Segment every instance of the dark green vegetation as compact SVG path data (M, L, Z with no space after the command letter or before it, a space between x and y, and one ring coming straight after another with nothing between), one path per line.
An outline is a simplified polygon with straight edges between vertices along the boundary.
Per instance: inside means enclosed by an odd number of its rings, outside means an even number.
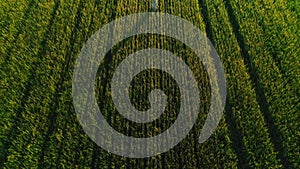
M264 0L260 1L218 0L189 0L175 1L159 0L157 11L173 14L188 20L205 32L216 48L224 65L227 81L227 102L224 115L217 129L209 140L200 145L197 141L207 115L209 95L208 77L201 63L190 49L180 42L168 37L149 34L130 37L112 48L99 68L96 82L99 107L110 124L117 130L129 136L146 137L157 135L167 129L176 119L180 97L176 83L168 74L157 70L150 70L142 72L132 80L131 95L132 104L141 110L147 110L150 105L146 97L152 89L161 88L168 97L169 104L164 115L158 120L145 125L133 123L118 114L110 97L110 81L114 71L120 62L128 55L141 49L152 47L170 50L187 63L199 82L198 86L202 93L201 97L203 101L197 122L193 129L183 141L168 152L150 158L140 159L132 159L118 156L107 152L96 145L83 131L77 119L72 103L72 77L75 61L83 45L91 35L103 25L117 18L134 13L151 11L152 2L144 0L118 0L110 1L86 0L59 1L39 0L19 0L7 1L1 0L0 5L0 55L0 168L177 168L300 168L300 81L299 2L295 0Z

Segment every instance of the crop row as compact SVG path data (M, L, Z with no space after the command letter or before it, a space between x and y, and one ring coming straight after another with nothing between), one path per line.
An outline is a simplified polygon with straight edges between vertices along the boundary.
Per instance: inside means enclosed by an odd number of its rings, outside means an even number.
M18 37L15 37L13 44L6 43L2 48L10 51L4 55L5 61L2 63L0 71L1 81L1 90L0 95L1 99L0 104L2 105L0 108L1 116L0 114L1 122L0 120L1 142L2 144L0 148L1 149L0 162L5 161L7 156L7 150L18 133L16 129L20 127L19 125L22 120L22 112L24 109L24 105L28 97L28 92L33 85L32 78L32 73L39 64L43 64L43 62L39 60L39 54L43 52L43 46L40 46L45 38L45 34L47 34L47 28L51 22L51 18L55 8L54 2L42 1L40 3L36 4L37 8L32 9L26 14L28 18L21 23L26 25L19 29ZM34 19L36 15L41 15L41 17ZM13 29L11 32L15 32Z
M236 161L236 156L233 151L231 141L228 136L229 132L224 120L222 120L217 130L209 140L202 144L198 144L198 138L206 116L208 103L206 102L203 108L202 106L199 116L199 119L192 132L179 144L167 153L162 155L162 167L177 168L189 168L205 166L212 167L225 165L233 167L236 166L235 159ZM205 25L201 18L200 9L197 1L161 1L159 4L159 10L163 10L168 13L182 17L188 20L197 26L204 32ZM167 37L167 40L158 41L157 44L161 48L171 49L171 51L184 60L192 70L198 81L202 82L207 80L203 74L203 68L191 50L186 46L179 42L170 41ZM204 82L199 84L200 91L208 85ZM233 161L230 163L225 163L225 160ZM209 48L203 52L208 52ZM185 76L182 77L184 81ZM180 32L183 30L177 30ZM176 95L172 96L176 98ZM223 151L225 149L228 151Z
M31 90L27 94L26 102L19 118L23 120L18 123L18 127L13 130L17 135L14 140L11 140L11 145L8 150L8 155L6 163L4 163L5 167L10 168L20 167L21 166L25 168L36 167L40 164L43 164L43 156L45 148L48 146L45 142L49 134L51 134L55 120L55 103L58 95L59 83L64 78L62 73L64 67L68 59L67 52L68 46L71 46L71 40L66 40L71 34L72 27L74 26L75 17L73 13L78 7L79 1L71 3L60 3L56 2L52 8L54 11L53 16L53 20L45 37L43 43L37 45L43 47L40 49L33 48L36 50L43 50L36 55L39 64L32 71L33 75L30 79ZM34 57L31 55L27 55L27 60ZM41 10L45 10L42 7Z
M272 52L268 50L268 41L266 40L264 28L260 24L260 14L256 11L261 10L257 2L246 2L231 0L230 2L226 2L227 7L230 12L231 20L236 28L235 32L237 35L242 48L244 57L250 73L252 81L255 83L256 92L261 107L262 107L275 147L279 152L279 154L285 167L290 167L299 168L299 156L300 148L297 143L299 139L299 98L293 91L290 85L288 85L278 66L276 64L272 56ZM274 39L275 42L280 42L282 39ZM294 62L298 60L297 58Z
M61 84L60 95L58 97L56 108L57 115L55 129L48 139L49 147L44 155L44 162L43 166L59 166L63 168L91 167L92 166L99 167L96 159L99 157L104 168L110 166L108 153L97 146L91 140L83 131L77 119L76 114L72 105L72 77L74 64L78 54L82 46L92 33L93 33L104 24L108 22L109 18L107 16L112 13L107 9L112 9L110 3L106 3L89 1L90 2L80 2L81 6L76 15L77 19L74 26L77 30L72 31L71 39L72 43L70 46L71 48L68 53L67 56L71 57L68 68L65 68L64 76L64 80ZM100 153L94 153L99 150ZM103 13L108 12L108 15Z
M45 152L42 166L50 166L54 167L57 166L61 168L68 168L89 167L91 163L91 159L93 143L89 139L82 129L77 119L72 102L72 79L74 64L82 46L87 39L91 32L92 27L100 21L101 17L94 16L98 13L96 9L100 9L99 5L103 5L102 3L97 3L93 1L80 1L76 12L70 13L72 15L76 18L69 38L70 43L66 55L69 59L62 72L63 79L60 83L60 89L56 92L60 94L56 96L55 112L56 116L54 123L54 130L49 136L46 141L50 148L45 148ZM100 8L103 9L103 6Z
M117 115L117 111L113 102L110 94L111 92L110 83L116 67L125 56L132 53L133 47L129 46L135 42L135 39L131 39L126 41L126 43L130 45L124 45L125 42L120 42L118 45L114 46L111 50L106 56L104 60L98 71L98 76L97 81L98 83L97 88L98 104L102 113L106 119L109 124L119 132L129 135L131 134L130 127L124 120L124 119ZM94 166L104 168L111 166L116 168L129 167L129 168L136 167L144 168L143 165L143 159L131 159L123 157L118 156L107 152L99 147L95 146L93 151L98 152L94 156L96 162ZM144 2L119 0L117 3L111 3L110 9L115 10L115 13L108 15L109 22L110 21L116 18L120 18L120 17L141 11L144 6ZM113 32L112 35L108 35L108 41L110 38L109 36L115 36L115 32ZM119 145L113 145L116 146L121 146ZM131 22L127 24L132 24Z
M241 142L241 148L236 143L236 151L239 152L240 160L239 165L243 168L248 167L255 168L257 167L278 168L282 167L276 156L276 152L274 151L274 147L271 141L265 121L256 98L252 83L246 67L236 38L233 32L225 6L222 0L217 0L215 1L206 1L204 2L207 7L208 18L207 23L211 26L209 26L215 46L220 55L220 56L223 61L227 77L227 85L228 97L226 113L228 117L228 123L233 125L232 132L236 130L238 138L234 143Z
M299 23L296 14L288 10L287 1L280 0L278 1L264 1L260 4L255 3L256 8L252 8L256 13L256 20L258 24L262 26L264 33L265 38L264 39L266 46L272 57L278 66L283 78L286 85L291 87L286 89L291 93L296 93L295 97L289 97L294 100L293 104L297 104L300 106L299 102L299 98L300 85L299 87L300 79L300 71L299 67L300 63L299 53L300 55L299 30Z
M30 19L32 16L30 18L30 12L37 4L39 4L34 1L3 1L1 4L1 9L0 13L1 17L0 26L1 30L0 39L0 45L2 48L1 52L1 56L4 56L9 50L19 37L17 37L21 34L22 26L25 22L26 24L26 19ZM0 64L2 65L5 59L5 57L1 57Z

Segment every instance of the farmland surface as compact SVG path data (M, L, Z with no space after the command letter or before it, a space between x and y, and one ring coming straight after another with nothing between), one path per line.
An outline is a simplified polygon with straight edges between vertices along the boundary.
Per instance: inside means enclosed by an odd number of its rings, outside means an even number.
M118 113L111 96L111 80L118 65L130 54L146 48L158 48L170 51L183 60L193 72L201 92L200 112L196 123L185 139L169 151L149 158L130 158L122 157L106 151L93 142L84 131L77 118L72 99L72 80L75 63L84 44L102 26L118 18L136 13L153 12L152 1L144 0L1 0L0 7L0 168L143 168L288 168L300 168L300 54L299 1L293 0L157 0L156 11L175 15L187 20L199 28L210 40L218 53L224 68L226 79L227 100L223 116L216 130L210 138L202 144L198 140L210 106L210 86L208 76L202 63L187 45L171 37L154 34L143 34L132 36L115 45L106 55L98 70L95 86L99 108L110 125L119 132L131 137L150 137L158 135L170 127L176 119L180 105L180 91L174 79L166 72L155 69L144 70L131 81L130 96L132 104L139 110L144 111L150 108L148 96L153 89L160 89L166 94L168 103L163 114L159 119L149 123L141 124L130 121ZM202 51L209 53L209 49Z

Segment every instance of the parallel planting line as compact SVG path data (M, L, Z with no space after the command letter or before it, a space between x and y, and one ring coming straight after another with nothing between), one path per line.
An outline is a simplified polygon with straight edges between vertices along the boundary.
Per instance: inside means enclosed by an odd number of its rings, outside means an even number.
M5 65L9 64L12 50L17 46L16 42L20 41L20 38L25 25L31 19L31 10L37 7L38 3L37 2L33 0L29 1L18 1L16 0L16 2L6 1L1 2L1 17L0 26L1 30L0 39L0 44L1 48L0 53L3 58L1 56L0 61L0 68L1 68Z
M102 6L97 8L99 8L99 11L96 16L103 18L100 20L97 19L97 22L95 22L95 26L93 27L94 31L100 29L102 25L106 24L115 19L116 19L117 8L117 4L120 2L116 0L112 1L107 1L102 4L98 4ZM107 168L108 166L112 166L112 160L111 154L107 152L100 147L94 144L93 149L91 168ZM99 100L104 100L106 99L105 95L105 91L107 84L108 71L108 67L111 63L111 53L109 52L104 59L103 65L100 65L98 72L105 75L100 78L101 83L99 87L97 85L98 89L98 92L96 91L100 96L99 95ZM104 105L100 104L98 105L102 113L106 113L102 111L104 107ZM109 119L105 119L109 122L110 122L110 117Z
M78 50L75 48L77 40L80 39L80 34L86 31L79 29L81 28L80 24L82 19L87 19L89 18L84 18L85 6L90 3L86 2L80 1L77 6L77 10L70 11L70 15L74 15L74 22L71 28L71 32L68 43L63 50L66 51L64 56L65 60L62 65L62 69L57 72L60 76L58 81L56 81L54 94L52 103L49 104L50 110L48 116L49 121L48 126L49 126L43 141L42 152L39 158L39 168L43 168L49 165L50 160L45 160L45 153L48 153L49 144L56 143L55 140L51 140L53 134L55 134L55 139L57 139L57 134L61 134L61 130L57 133L54 132L58 129L58 123L61 122L57 120L58 116L64 112L58 111L61 105L61 101L64 99L62 96L66 91L70 91L64 88L64 84L70 77L70 73L74 64L76 57L75 51ZM73 153L75 154L73 163L74 166L79 165L76 162L77 158L76 157L77 153ZM82 145L74 142L78 147ZM50 163L51 166L56 163ZM72 135L76 135L76 133L72 133ZM75 141L81 141L79 140L72 140ZM70 118L69 116L64 118ZM58 164L59 167L62 164ZM63 107L67 105L62 105Z
M23 31L20 35L31 37L38 33L43 34L41 37L36 38L32 38L27 41L28 47L26 44L23 48L23 53L15 53L15 55L26 55L16 59L15 57L11 64L5 66L6 70L4 75L11 78L2 80L7 80L1 84L7 87L5 91L3 91L1 98L3 106L1 108L1 127L1 135L5 136L7 139L1 138L2 143L1 148L2 153L1 154L0 162L3 163L7 160L8 152L7 152L11 145L11 143L16 137L19 133L16 129L23 120L22 116L22 112L25 110L25 106L28 100L29 93L32 89L33 84L32 81L35 75L35 70L38 65L43 64L43 60L38 58L40 55L45 53L44 46L42 45L30 46L31 45L38 44L41 38L43 38L42 43L46 40L53 22L58 5L58 3L52 4L50 2L48 10L40 8L32 11L27 15L33 15L32 17L38 13L44 16L46 18L40 18L42 23L47 17L49 20L46 27L46 31L40 30L41 32L30 30L32 31ZM38 24L34 22L32 25ZM43 5L48 5L48 2ZM18 78L14 79L15 75ZM40 26L44 26L41 23ZM27 71L23 70L27 68ZM24 67L22 70L22 65ZM31 24L30 22L27 24Z
M287 3L285 0L279 0L277 1L273 0L271 1L263 1L259 4L251 1L248 5L254 7L250 9L255 11L257 23L253 23L260 27L261 25L264 35L265 39L262 39L266 45L265 49L269 51L277 65L281 73L284 80L283 83L291 88L285 88L285 91L289 92L290 99L294 101L292 104L300 107L300 84L300 67L299 69L300 61L300 50L299 35L300 37L299 20L295 14L288 10Z
M279 156L285 168L298 168L300 161L298 160L300 149L299 145L297 143L299 139L299 114L296 114L299 110L293 99L294 95L291 91L290 87L286 85L279 70L269 52L265 50L265 43L262 28L257 26L255 18L256 13L248 3L244 2L238 2L234 0L230 2L226 1L225 4L230 16L233 28L239 43L252 80L255 85L256 95L262 111L264 113L265 119L269 128L271 138L276 150L279 152Z
M76 114L72 106L72 97L71 95L73 70L69 70L65 81L63 90L61 90L65 92L61 96L61 103L57 111L63 113L58 118L57 122L59 126L63 128L63 125L69 129L68 132L73 134L70 137L68 133L65 134L69 137L64 138L63 144L66 145L61 149L64 153L59 160L58 165L64 165L71 166L71 168L76 168L80 166L87 167L94 165L95 161L93 158L93 149L95 145L87 135L85 134L77 120ZM98 12L100 13L103 8L102 4L95 2L89 1L91 2L85 2L85 6L82 10L83 15L80 20L80 23L78 27L78 34L74 37L76 37L76 41L74 44L74 51L72 55L75 55L75 59L79 53L83 45L90 36L92 34L98 29L98 23L104 21L101 18L97 17ZM72 66L73 68L75 60L72 60ZM98 9L101 4L101 10ZM53 139L55 140L55 135L53 135ZM51 155L48 156L51 157Z
M242 56L243 54L234 35L224 3L219 0L214 1L201 1L203 6L206 6L206 11L208 15L207 22L210 26L211 35L216 48L219 52L221 58L224 62L225 69L227 73L228 97L226 112L227 118L232 130L232 137L239 136L235 141L236 146L235 150L238 152L240 161L238 166L242 168L253 167L281 168L282 166L276 156L276 152L270 138L264 117L259 108L259 105L256 100L255 92L252 88L250 76L247 74L247 70ZM239 141L241 144L239 148Z
M210 138L205 142L201 144L197 143L197 148L196 159L197 157L201 168L215 168L213 167L222 168L236 168L238 163L237 162L237 156L233 148L233 144L234 144L230 138L230 134L229 129L227 125L223 116L216 130ZM194 12L190 14L190 18L196 17L193 19L189 19L195 25L199 27L201 31L203 31L206 35L210 34L206 30L205 16L201 13L204 7L200 5L198 0L193 0L188 3L190 7L195 7ZM196 67L192 71L197 74L197 69L199 69L199 64L192 59L194 58L188 57L188 63L190 68ZM200 121L201 125L195 127L196 131L198 131L196 137L199 137L204 121L203 121L206 117L201 110L200 115L200 119L204 119ZM198 78L199 83L203 83L202 81L209 80L205 78L207 77L200 76L199 80ZM210 86L209 92L213 87L215 91L220 86ZM207 54L210 54L211 50L210 47L207 47ZM200 88L200 90L204 90L208 87L202 84L203 89ZM207 109L210 105L210 99L207 103ZM215 82L217 77L212 77ZM188 12L183 11L183 15ZM186 11L190 9L187 7ZM210 65L213 67L216 65ZM209 71L208 69L204 71Z
M9 168L15 168L12 166L22 166L26 168L31 167L37 167L40 153L42 153L42 146L48 127L48 117L50 109L49 105L53 100L52 96L54 95L56 82L60 77L59 73L62 67L61 63L66 59L62 56L64 51L59 50L67 44L57 40L58 35L63 39L68 34L67 21L69 22L73 18L67 18L66 9L72 10L75 6L67 4L68 8L64 7L65 4L60 4L53 22L53 25L49 34L50 35L44 44L47 49L43 56L40 56L43 61L36 69L36 73L32 81L35 86L29 93L27 104L25 105L25 109L22 114L23 121L18 129L20 133L17 138L12 142L13 146L9 150L8 162L4 164ZM65 17L64 24L58 24L57 21L64 17ZM61 34L55 31L61 31L65 34Z

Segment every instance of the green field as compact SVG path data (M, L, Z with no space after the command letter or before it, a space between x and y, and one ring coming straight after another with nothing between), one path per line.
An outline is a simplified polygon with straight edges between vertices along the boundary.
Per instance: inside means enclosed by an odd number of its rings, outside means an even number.
M209 109L210 87L206 71L191 49L180 41L163 35L143 34L130 37L114 46L106 56L103 63L99 67L97 79L95 83L98 105L109 124L118 131L126 135L136 137L149 137L157 135L170 127L177 117L180 101L179 90L175 80L166 73L155 69L143 71L133 79L130 94L132 104L143 112L151 107L147 97L152 89L160 88L168 97L168 104L164 113L159 120L144 124L134 123L123 117L117 112L111 97L110 84L114 71L126 56L145 48L157 48L169 50L186 62L194 74L201 92L200 112L196 124L185 139L169 151L152 157L140 159L122 157L106 151L93 142L83 130L76 116L72 98L72 79L75 62L85 42L102 26L120 17L135 13L152 11L152 0L67 0L63 1L53 0L0 0L0 6L0 121L0 168L166 168L288 168L300 168L300 32L299 13L300 3L296 0L167 0L158 0L157 12L164 12L184 18L198 27L210 39L218 53L223 64L226 76L227 96L225 111L215 133L203 144L197 142Z

